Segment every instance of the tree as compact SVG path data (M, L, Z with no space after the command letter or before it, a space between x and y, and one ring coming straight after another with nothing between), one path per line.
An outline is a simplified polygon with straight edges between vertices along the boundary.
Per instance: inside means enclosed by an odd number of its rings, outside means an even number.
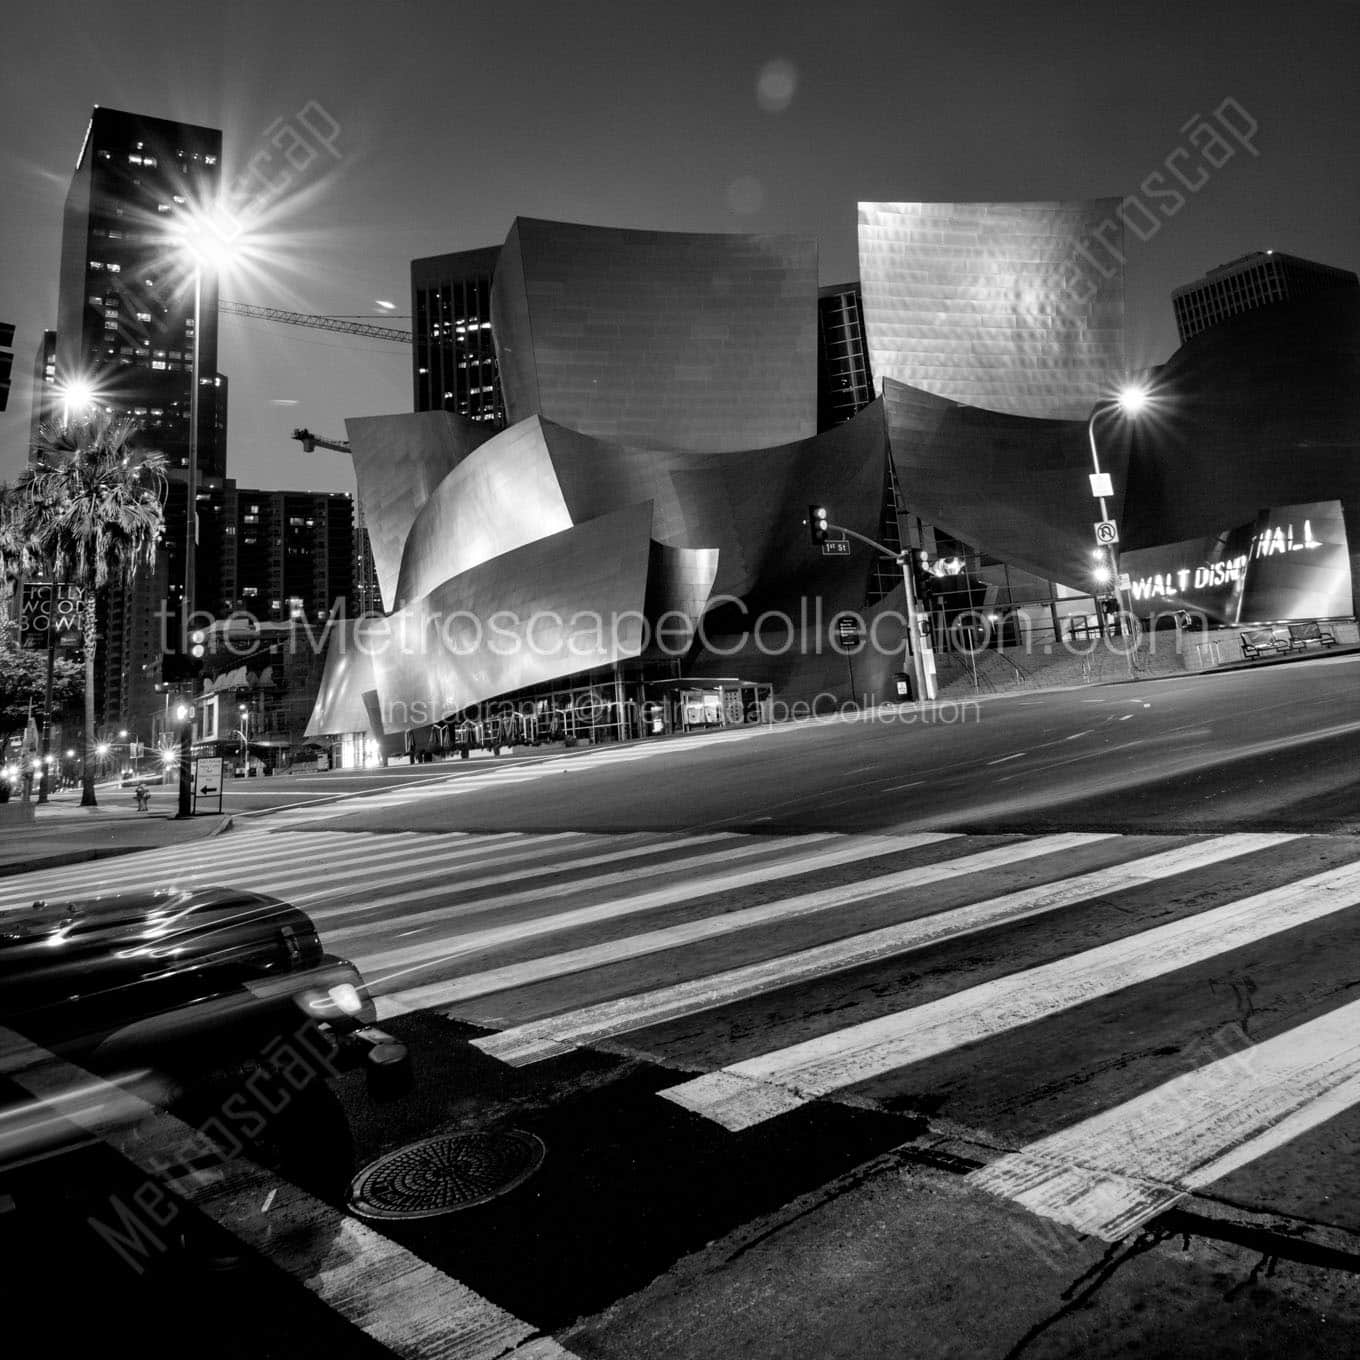
M0 748L11 736L23 732L27 724L31 704L41 708L45 698L46 650L31 650L18 647L14 635L18 630L10 624L0 627ZM58 658L54 664L53 709L64 709L79 704L83 691L83 667L80 663Z
M81 806L95 806L94 765L89 752L94 739L94 674L96 651L96 591L107 585L123 586L141 566L152 567L164 527L165 461L163 455L133 448L138 422L98 412L87 418L43 428L34 447L34 461L17 483L24 498L18 515L24 532L58 583L78 585L82 592L80 611L85 667L85 731Z

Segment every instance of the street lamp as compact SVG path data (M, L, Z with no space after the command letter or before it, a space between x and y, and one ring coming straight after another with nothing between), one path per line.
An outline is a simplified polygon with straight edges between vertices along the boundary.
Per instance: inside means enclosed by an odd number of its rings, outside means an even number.
M187 634L194 610L196 591L196 557L198 541L197 495L198 485L199 423L201 375L201 323L204 270L211 270L215 276L229 263L233 255L232 244L237 228L225 225L221 214L200 211L192 214L174 240L187 257L192 270L193 294L193 341L191 353L191 385L189 419L184 590L182 609L182 633Z
M1149 400L1148 390L1140 384L1126 384L1115 398L1098 402L1092 411L1088 423L1088 437L1092 460L1091 491L1099 504L1100 524L1097 530L1098 540L1108 552L1108 571L1120 609L1121 617L1133 618L1131 607L1127 605L1120 585L1117 551L1118 529L1106 530L1106 526L1111 524L1107 508L1107 499L1114 496L1112 478L1101 469L1095 433L1097 419L1103 412L1118 411L1129 417L1135 416L1145 409ZM1132 648L1125 648L1125 654L1130 676L1133 672ZM1101 537L1106 532L1113 533L1110 538Z

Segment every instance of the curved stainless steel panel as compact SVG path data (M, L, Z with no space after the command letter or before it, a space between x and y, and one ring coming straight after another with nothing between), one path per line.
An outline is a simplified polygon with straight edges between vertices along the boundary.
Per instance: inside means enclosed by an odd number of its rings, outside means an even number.
M701 234L623 230L519 218L508 233L492 292L493 327L509 419L514 423L535 413L585 434L617 442L702 451L755 448L803 438L816 431L817 249L811 237Z
M864 316L874 374L962 403L998 412L1041 418L1080 419L1124 377L1124 275L1119 198L1063 202L1005 203L859 203L859 252Z
M345 422L356 474L357 492L365 514L374 563L383 600L390 608L396 597L403 550L417 513L433 490L462 459L492 436L493 430L447 411L347 418Z
M470 454L435 488L417 514L407 537L394 604L397 609L435 590L444 581L510 551L570 527L573 522L559 488L539 417L532 417L498 434Z
M960 405L885 378L884 397L894 465L909 513L1011 564L1075 587L1089 589L1094 521L1100 517L1087 480L1092 468L1086 422L1030 419ZM1106 504L1115 517L1121 516L1128 450L1126 442L1098 425L1102 468L1111 473L1118 496Z

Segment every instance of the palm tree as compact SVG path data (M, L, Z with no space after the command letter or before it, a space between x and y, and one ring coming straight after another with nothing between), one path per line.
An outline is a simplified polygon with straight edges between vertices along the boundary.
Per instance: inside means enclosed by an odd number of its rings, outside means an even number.
M25 510L27 498L22 488L0 483L0 619L7 617L14 589L22 579L33 571L37 564L35 547L27 531Z
M85 748L82 764L82 806L95 806L94 771L88 748L94 739L94 680L96 645L96 590L107 585L124 586L141 566L152 567L164 525L165 460L162 454L134 449L132 441L139 428L137 421L98 412L87 418L43 427L33 449L34 461L21 475L18 484L25 496L19 519L24 531L58 582L81 587L81 621L85 666Z

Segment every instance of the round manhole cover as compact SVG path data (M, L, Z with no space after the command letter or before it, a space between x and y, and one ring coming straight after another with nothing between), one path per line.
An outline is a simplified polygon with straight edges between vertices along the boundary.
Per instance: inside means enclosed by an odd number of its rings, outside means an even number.
M530 1132L510 1131L438 1136L392 1151L366 1167L353 1179L349 1205L354 1213L370 1219L401 1220L438 1216L485 1203L513 1189L535 1172L543 1161L546 1150L541 1140Z

